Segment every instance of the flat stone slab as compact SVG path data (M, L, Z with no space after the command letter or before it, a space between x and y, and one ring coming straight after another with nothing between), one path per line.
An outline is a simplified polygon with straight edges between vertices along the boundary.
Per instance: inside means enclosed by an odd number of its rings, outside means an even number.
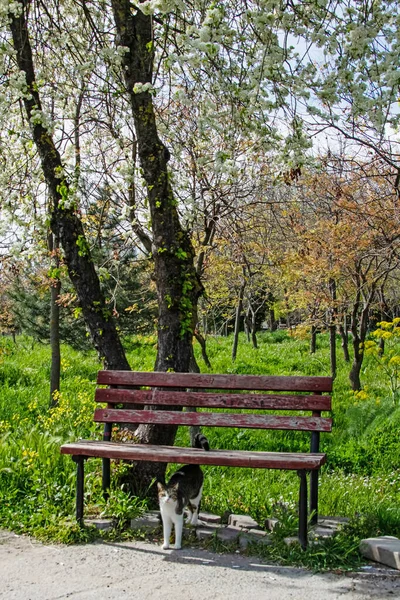
M93 525L99 530L107 531L108 530L112 529L114 526L114 520L109 518L97 518L93 519L85 519L83 523L87 526L93 526Z
M248 533L248 534L253 536L257 538L262 538L267 536L268 534L269 533L265 531L260 529L250 529Z
M288 546L294 545L296 544L300 544L298 537L290 536L284 538L284 543Z
M198 540L202 540L209 539L215 536L216 534L217 529L213 528L200 527L196 529L196 536Z
M320 526L326 528L330 528L336 530L340 529L342 526L349 522L350 519L346 517L337 517L323 516L319 516L318 519L318 526Z
M323 538L324 539L332 537L335 534L337 530L334 528L327 527L323 526L315 526L317 527L311 529L309 532L309 536L312 538L319 539Z
M265 526L269 531L273 531L274 527L279 523L279 520L276 518L267 518L265 521Z
M391 567L396 570L400 570L400 539L390 536L382 536L375 538L369 538L361 540L359 548L361 554L366 558L375 562L381 563Z
M220 516L209 513L204 512L200 512L198 517L200 521L207 523L217 524L221 523L221 518Z
M240 534L240 530L227 526L229 527L214 528L216 527L200 527L196 529L196 537L200 540L208 539L215 536L222 542L231 543L236 542Z
M161 522L160 515L158 511L150 511L145 513L140 517L131 520L131 529L137 531L150 532L154 532L160 526Z
M230 514L228 522L228 526L232 526L241 529L249 530L250 529L258 529L259 527L258 523L251 517L247 515L238 515Z
M200 519L199 518L197 525L195 526L194 527L204 527L213 531L217 530L225 526L221 523L219 523L205 522ZM191 526L192 528L193 529L193 526Z
M218 539L224 542L228 543L237 541L238 538L240 534L240 530L227 526L229 527L224 527L217 530L217 535Z
M256 535L250 532L248 533L242 533L239 537L239 548L242 550L246 550L249 544L254 543L266 545L272 545L272 540L263 532L265 535L262 536ZM255 530L251 530L254 532Z

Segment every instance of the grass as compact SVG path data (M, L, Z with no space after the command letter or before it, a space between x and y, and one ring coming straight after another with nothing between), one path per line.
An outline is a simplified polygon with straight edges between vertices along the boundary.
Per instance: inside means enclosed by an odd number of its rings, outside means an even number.
M67 346L62 347L62 382L57 406L49 409L49 348L21 336L15 345L9 338L0 338L0 525L19 532L26 532L42 539L67 543L88 541L98 534L90 528L80 529L74 524L75 470L71 459L58 453L61 442L81 438L101 437L101 427L93 423L95 378L100 365L94 352L78 352ZM400 409L393 401L388 383L372 361L366 359L362 375L364 390L356 395L350 390L348 379L349 365L344 362L338 349L338 371L333 398L334 433L321 436L322 450L327 452L328 464L320 475L320 514L351 517L349 528L330 540L303 553L277 539L272 546L256 551L285 564L300 564L317 569L355 567L360 559L357 550L359 538L376 534L400 535ZM206 467L202 508L222 515L226 512L250 514L261 524L283 505L288 514L286 534L295 529L298 488L298 475L288 472ZM329 351L327 335L319 335L316 355L309 355L308 340L290 338L285 331L260 335L258 349L254 349L242 337L236 362L231 363L231 338L208 338L208 352L213 372L286 375L329 375ZM118 522L120 536L128 519L140 514L146 506L146 500L130 497L118 487L113 488L109 502L105 505L101 493L101 463L95 459L86 462L86 509L88 514L112 516ZM207 432L212 447L260 448L267 450L308 450L308 435L297 432L266 432L221 429ZM134 370L152 370L156 351L155 337L136 336L125 340L129 361ZM177 443L188 444L187 432L183 428L178 434ZM195 345L201 370L207 370ZM124 468L116 464L114 471Z

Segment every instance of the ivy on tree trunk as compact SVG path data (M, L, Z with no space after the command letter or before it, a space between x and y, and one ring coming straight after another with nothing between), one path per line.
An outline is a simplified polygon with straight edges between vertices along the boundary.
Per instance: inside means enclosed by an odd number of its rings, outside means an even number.
M193 352L192 343L195 322L197 318L197 301L203 290L194 266L194 252L189 235L182 227L179 220L176 200L170 183L168 169L169 151L159 138L151 91L154 59L153 44L152 16L143 14L139 9L132 11L130 0L111 0L117 33L117 44L127 49L123 57L123 70L127 92L129 96L136 133L138 153L143 176L146 184L153 237L152 250L158 301L158 350L155 368L159 371L189 372Z
M26 113L31 126L32 135L40 156L41 164L51 201L51 228L55 237L60 240L69 275L78 297L84 318L94 344L100 357L104 359L105 368L130 370L129 366L111 314L106 305L85 236L82 223L77 213L68 182L65 178L61 158L50 133L38 117L42 114L42 106L35 77L34 64L28 28L28 13L30 1L26 0L21 3L21 10L9 14L11 31L19 70L25 73L26 89L23 100Z
M203 289L194 265L194 251L189 235L181 226L177 209L177 204L170 182L168 169L169 151L159 138L151 91L154 59L153 44L152 17L144 14L139 9L132 11L130 0L111 0L117 33L117 44L126 48L122 63L126 89L129 97L136 134L138 153L143 177L146 185L152 232L152 252L158 304L158 346L155 371L189 372L193 367L194 360L192 343L197 316L197 303ZM143 443L172 445L175 439L176 427L141 425L137 431L138 439ZM128 482L133 489L139 480L142 487L150 483L155 476L162 479L166 465L151 463L138 463L135 472L135 483L129 475Z

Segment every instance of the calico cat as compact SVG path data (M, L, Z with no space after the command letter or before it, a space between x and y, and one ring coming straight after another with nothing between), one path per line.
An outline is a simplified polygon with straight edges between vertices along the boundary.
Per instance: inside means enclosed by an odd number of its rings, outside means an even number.
M173 524L175 528L175 540L174 549L180 549L181 547L184 516L184 510L186 507L189 511L187 522L195 526L197 524L203 485L203 473L199 465L185 465L173 474L168 483L157 482L160 510L163 523L163 532L164 542L162 548L166 549L170 547L170 538ZM202 448L209 451L209 446L207 438L202 434L197 434L195 440L195 447Z

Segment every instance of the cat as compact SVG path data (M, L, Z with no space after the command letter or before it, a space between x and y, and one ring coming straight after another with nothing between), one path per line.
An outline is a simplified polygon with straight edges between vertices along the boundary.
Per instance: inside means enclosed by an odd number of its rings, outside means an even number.
M160 511L163 524L163 536L164 540L162 548L167 550L170 546L170 538L173 524L175 529L175 544L171 547L177 550L181 548L184 517L184 510L186 507L189 511L187 522L194 526L197 525L203 486L203 473L199 465L185 465L173 474L168 483L157 482ZM209 446L207 438L202 434L196 434L194 446L205 450L209 450Z

